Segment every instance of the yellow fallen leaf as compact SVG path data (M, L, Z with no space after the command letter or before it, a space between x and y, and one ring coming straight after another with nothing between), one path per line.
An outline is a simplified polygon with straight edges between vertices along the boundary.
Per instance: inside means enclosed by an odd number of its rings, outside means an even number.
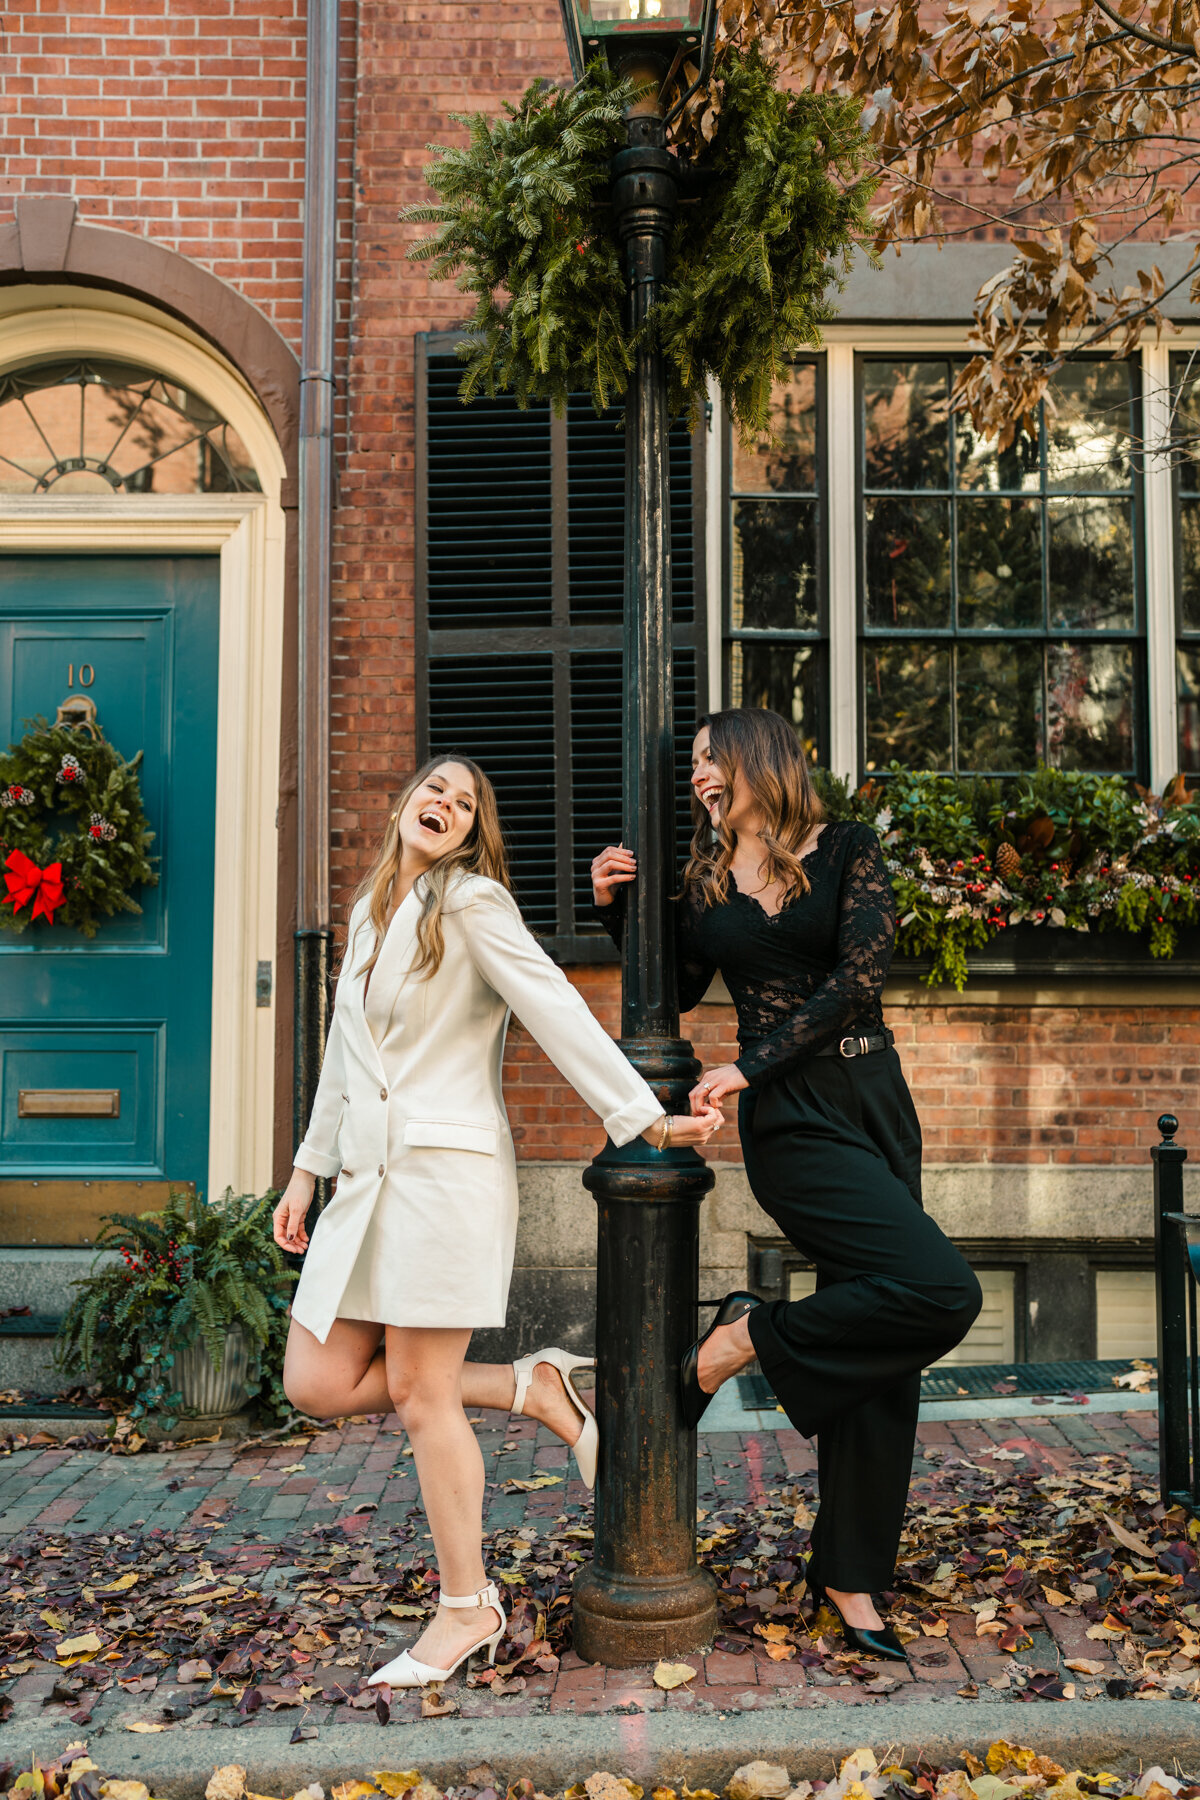
M139 1578L137 1572L131 1572L121 1576L111 1584L98 1590L100 1594L111 1593L118 1593L127 1591L135 1585Z
M70 1619L59 1612L50 1610L45 1610L40 1615L41 1620L55 1630L60 1632L68 1630L70 1626Z
M529 1492L555 1485L561 1484L563 1478L547 1474L528 1479L511 1479L504 1484L505 1488L522 1492Z
M769 1643L765 1646L768 1656L773 1660L778 1661L787 1660L793 1657L797 1651L795 1645L790 1643Z
M102 1782L100 1791L105 1800L150 1800L149 1791L145 1784L134 1780L110 1779Z
M64 1640L57 1645L55 1653L56 1659L61 1660L66 1657L82 1656L100 1651L103 1647L100 1637L94 1632L89 1632L78 1637Z
M382 1792L393 1800L400 1800L411 1789L417 1786L421 1779L420 1773L416 1771L393 1772L392 1771L370 1771L370 1778Z
M158 1733L166 1730L167 1726L163 1723L139 1721L126 1722L124 1724L124 1729L138 1733Z
M772 1622L761 1628L763 1636L770 1642L787 1642L790 1636L789 1626L778 1622Z
M246 1790L244 1800L276 1800L276 1797L257 1794L250 1790Z
M653 1678L655 1685L664 1690L668 1691L678 1688L694 1678L698 1670L686 1663L672 1663L665 1660L659 1660L655 1668Z
M1081 1658L1066 1659L1065 1666L1074 1672L1091 1675L1098 1675L1111 1665L1095 1659Z
M937 1638L946 1637L948 1630L948 1626L944 1620L939 1619L935 1623L923 1627L923 1635Z
M1057 1608L1070 1604L1069 1597L1051 1587L1043 1587L1043 1595L1048 1605Z
M1125 1634L1123 1630L1110 1628L1103 1624L1097 1623L1088 1627L1085 1635L1089 1640L1102 1642L1106 1641L1123 1640Z
M335 1784L332 1789L333 1800L365 1800L366 1796L376 1794L380 1791L369 1781L356 1780L339 1784Z
M298 1473L302 1471L304 1467L304 1463L300 1462L282 1467L279 1472L286 1475Z
M425 1618L428 1609L417 1605L392 1603L386 1607L386 1611L394 1616L404 1618Z

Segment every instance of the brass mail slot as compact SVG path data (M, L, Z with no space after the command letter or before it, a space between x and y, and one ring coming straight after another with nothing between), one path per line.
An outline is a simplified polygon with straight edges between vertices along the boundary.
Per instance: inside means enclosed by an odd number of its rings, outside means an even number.
M23 1089L18 1092L18 1118L55 1117L118 1117L120 1113L120 1090L102 1089Z

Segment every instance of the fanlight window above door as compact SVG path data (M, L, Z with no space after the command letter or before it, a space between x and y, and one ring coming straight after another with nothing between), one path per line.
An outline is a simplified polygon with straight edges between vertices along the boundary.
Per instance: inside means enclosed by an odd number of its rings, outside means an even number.
M260 482L239 434L194 391L149 369L128 363L92 358L36 364L0 375L0 494L153 494L172 495L261 491Z

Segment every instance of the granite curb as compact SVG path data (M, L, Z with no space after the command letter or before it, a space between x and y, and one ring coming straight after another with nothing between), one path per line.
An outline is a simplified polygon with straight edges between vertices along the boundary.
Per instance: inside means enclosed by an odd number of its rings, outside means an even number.
M1195 1703L1127 1700L1102 1703L885 1702L824 1718L786 1713L697 1718L687 1714L416 1721L384 1726L359 1723L321 1726L319 1738L290 1745L290 1728L169 1732L137 1744L115 1733L70 1734L62 1725L0 1729L0 1759L27 1766L33 1754L48 1762L73 1741L84 1741L103 1774L143 1781L157 1800L201 1800L214 1767L234 1762L246 1767L248 1788L257 1794L288 1795L316 1780L326 1789L379 1768L415 1768L442 1788L461 1783L470 1767L486 1760L507 1780L526 1775L551 1794L601 1768L632 1777L648 1789L653 1784L723 1787L736 1767L756 1758L785 1764L794 1781L832 1776L839 1758L865 1745L895 1761L921 1754L935 1764L956 1758L965 1747L979 1754L997 1737L1032 1745L1070 1769L1127 1773L1155 1764L1200 1768L1200 1708Z

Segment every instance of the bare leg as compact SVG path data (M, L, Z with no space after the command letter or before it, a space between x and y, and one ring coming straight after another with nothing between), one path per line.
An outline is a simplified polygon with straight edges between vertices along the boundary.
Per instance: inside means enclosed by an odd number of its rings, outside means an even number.
M700 1350L697 1374L700 1386L705 1393L715 1393L718 1387L753 1361L756 1354L750 1337L748 1319L744 1316L729 1325L716 1328ZM883 1623L870 1595L845 1593L831 1588L827 1590L847 1624L860 1628L879 1628Z
M386 1327L386 1362L391 1401L407 1431L414 1455L443 1591L458 1596L472 1594L486 1584L481 1545L484 1468L479 1445L462 1408L463 1365L471 1330ZM494 1610L465 1611L441 1608L411 1650L419 1661L446 1668L498 1623Z
M290 1400L302 1411L314 1417L336 1417L356 1413L386 1413L392 1410L383 1340L384 1327L366 1322L336 1319L324 1345L294 1320L290 1326L283 1381ZM526 1415L547 1426L569 1446L580 1436L582 1422L566 1394L561 1376L552 1365L538 1365L526 1401ZM462 1367L462 1405L509 1413L515 1397L515 1379L511 1364L464 1363Z

